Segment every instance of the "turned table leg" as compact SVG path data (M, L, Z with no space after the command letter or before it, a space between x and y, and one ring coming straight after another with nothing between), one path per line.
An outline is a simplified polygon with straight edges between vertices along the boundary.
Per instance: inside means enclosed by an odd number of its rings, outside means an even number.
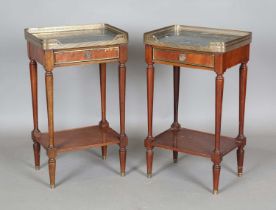
M106 119L106 63L100 63L99 66L100 79L100 83L101 101L101 120L99 124L100 127L105 128L109 127L109 124L107 120ZM107 146L103 146L101 147L102 151L102 157L105 161L107 157Z
M244 147L246 143L246 138L244 135L244 123L245 103L246 93L247 73L247 65L246 63L242 63L239 70L240 71L239 86L239 133L237 139L239 146L237 150L237 156L238 172L238 176L242 176L243 172L244 152Z
M124 63L120 63L119 66L119 95L120 115L120 148L119 152L120 160L121 172L121 176L125 176L126 160L126 152L127 138L125 132L125 98L126 78L126 67Z
M37 83L37 64L35 60L30 60L29 66L30 70L31 90L32 94L32 98L33 116L33 120L34 128L32 132L33 145L34 155L35 165L35 169L38 170L40 169L40 147L41 147L38 141L38 140L40 133L38 126L38 102Z
M150 178L152 177L152 173L153 155L153 148L152 144L154 139L153 136L152 128L153 114L153 104L154 84L154 66L152 60L152 47L148 45L146 45L146 61L148 65L147 66L147 103L148 123L148 134L145 140L146 153L147 169L147 177Z
M212 157L213 165L213 193L216 194L218 193L219 181L220 171L221 167L220 165L222 158L222 156L220 152L220 144L221 126L222 106L223 95L224 79L223 75L221 74L217 74L216 81L216 94L215 123L215 149Z
M124 46L120 46L120 50L119 67L119 97L120 117L120 147L119 152L120 164L121 176L125 176L126 160L126 154L127 152L126 147L128 143L128 139L125 132L125 102L126 82L126 68L125 64L127 60L127 45L122 45Z
M51 70L48 70L46 69L45 77L46 89L47 106L48 120L48 130L49 140L49 144L47 152L48 156L48 162L50 181L50 187L53 188L55 187L55 181L56 161L56 150L54 146L54 125L53 106L53 74Z
M180 67L178 66L174 66L173 69L174 93L174 121L172 125L171 126L172 129L177 130L181 128L180 124L178 122L178 111L179 97L179 93L180 75ZM173 151L173 159L174 163L176 163L178 158L178 153L177 151Z

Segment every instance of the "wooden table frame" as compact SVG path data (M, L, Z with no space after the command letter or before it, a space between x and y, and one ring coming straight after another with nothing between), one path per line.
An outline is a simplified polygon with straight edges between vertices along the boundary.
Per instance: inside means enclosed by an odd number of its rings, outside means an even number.
M102 157L106 160L107 152L107 146L111 144L118 144L120 148L119 151L121 175L125 176L126 158L126 148L128 141L125 131L125 99L126 77L127 45L123 44L112 46L97 47L57 50L45 50L28 41L28 56L30 60L29 66L30 70L32 98L33 116L33 120L34 128L32 132L35 166L36 170L40 168L40 149L41 145L47 150L50 182L50 187L55 188L56 157L58 153L83 149L100 146L102 149ZM54 93L53 86L54 83L53 72L54 67L88 64L92 64L99 63L101 98L101 120L98 126L76 129L64 131L54 132L54 122L53 97ZM120 132L119 134L110 128L106 116L106 62L119 62L119 93L120 115ZM46 96L47 102L48 124L48 133L41 133L38 124L38 103L37 80L37 62L44 66L45 72ZM78 138L79 142L70 142L74 137ZM93 51L93 57L91 57L91 51ZM83 56L90 59L84 59ZM80 52L85 53L80 55Z
M238 176L241 176L243 172L244 152L244 148L246 144L246 138L244 135L244 119L247 77L247 64L249 60L249 53L250 45L246 45L224 53L211 53L183 50L157 46L145 44L145 58L147 65L147 98L148 120L148 134L145 140L147 167L147 176L152 177L153 149L155 147L172 150L174 162L177 162L178 152L182 152L195 155L211 158L213 165L213 193L217 195L219 185L220 165L224 155L237 148L237 154ZM180 76L180 66L214 71L216 73L215 102L215 135L205 133L182 128L178 121L179 84ZM173 65L174 91L174 120L170 129L154 137L152 128L153 112L154 80L154 63ZM229 68L241 63L239 70L239 130L237 138L221 137L221 131L222 104L223 96L224 78L223 73ZM180 56L181 53L189 56L189 64L174 60L176 54Z

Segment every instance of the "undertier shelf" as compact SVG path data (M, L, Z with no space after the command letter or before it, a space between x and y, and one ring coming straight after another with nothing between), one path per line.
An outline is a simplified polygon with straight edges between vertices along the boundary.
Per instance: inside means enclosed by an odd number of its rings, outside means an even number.
M215 135L203 132L188 129L184 128L180 128L182 129L176 130L170 129L156 136L154 139L153 145L156 147L162 148L175 151L186 153L188 154L201 156L210 158L212 155L215 148ZM238 147L238 145L235 138L221 136L220 141L220 152L225 155L234 149Z
M98 126L91 126L89 127L79 128L70 130L58 131L54 133L54 140L55 144L54 145L58 152L74 151L79 150L95 147L105 146L112 144L119 144L120 140L120 136L117 132L110 128L102 128ZM38 141L43 147L47 149L49 142L49 138L48 133L41 133Z

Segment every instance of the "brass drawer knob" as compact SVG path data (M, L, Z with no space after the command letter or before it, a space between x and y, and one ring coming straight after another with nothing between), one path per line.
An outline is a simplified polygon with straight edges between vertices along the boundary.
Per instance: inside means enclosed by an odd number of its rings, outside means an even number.
M186 59L186 54L179 54L179 61L184 62Z
M85 51L84 55L85 59L91 59L92 55L92 52L90 51Z

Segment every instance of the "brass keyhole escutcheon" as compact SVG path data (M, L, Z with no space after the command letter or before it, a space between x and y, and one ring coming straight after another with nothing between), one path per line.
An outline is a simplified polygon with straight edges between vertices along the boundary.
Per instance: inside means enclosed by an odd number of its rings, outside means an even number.
M84 53L85 59L91 59L92 55L91 51L85 51L85 55Z
M186 59L186 54L180 54L179 57L179 61L184 62Z

